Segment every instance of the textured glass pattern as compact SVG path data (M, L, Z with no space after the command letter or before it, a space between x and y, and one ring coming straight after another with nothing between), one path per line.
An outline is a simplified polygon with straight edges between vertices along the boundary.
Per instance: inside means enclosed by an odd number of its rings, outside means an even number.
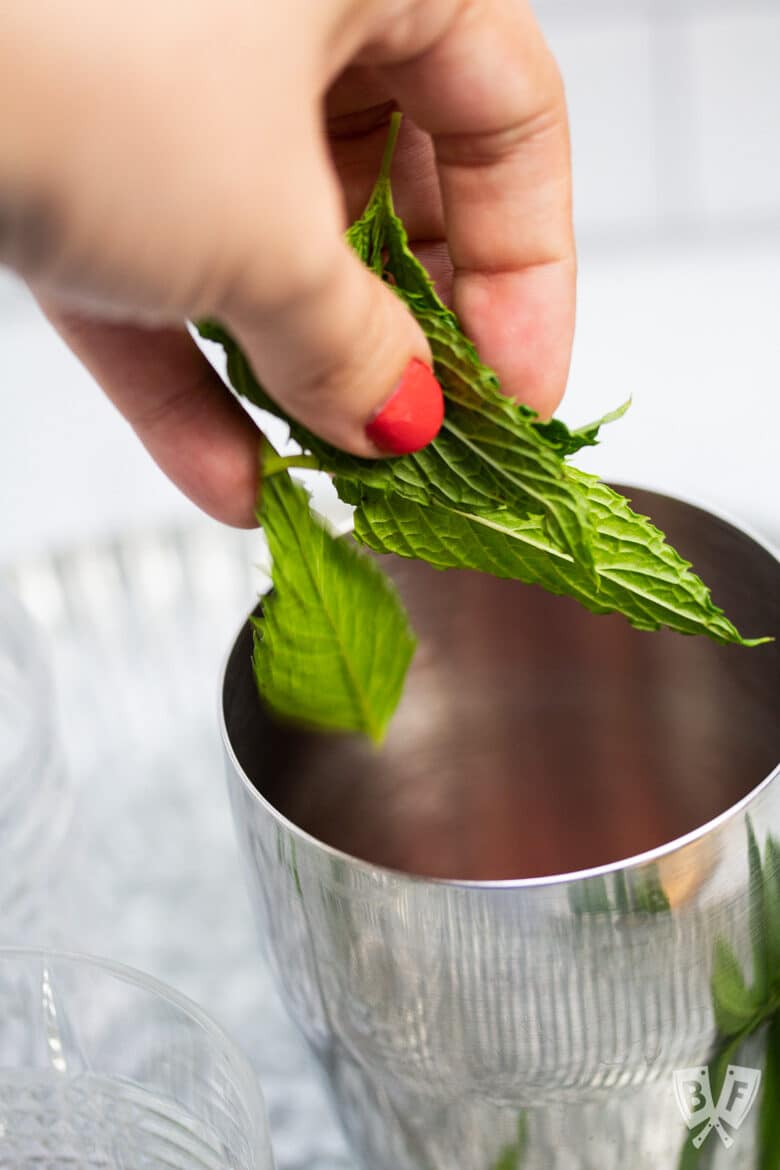
M14 1170L170 1170L273 1170L262 1099L252 1071L234 1045L193 1005L131 970L56 952L0 950L0 1169Z

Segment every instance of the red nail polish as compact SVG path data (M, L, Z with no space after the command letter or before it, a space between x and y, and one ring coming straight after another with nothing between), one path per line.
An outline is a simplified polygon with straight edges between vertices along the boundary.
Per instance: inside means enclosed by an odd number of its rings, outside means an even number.
M413 358L408 363L401 378L389 399L379 408L366 427L366 434L376 447L387 454L402 455L419 450L434 438L440 429L444 415L444 402L441 388L430 367L418 358Z

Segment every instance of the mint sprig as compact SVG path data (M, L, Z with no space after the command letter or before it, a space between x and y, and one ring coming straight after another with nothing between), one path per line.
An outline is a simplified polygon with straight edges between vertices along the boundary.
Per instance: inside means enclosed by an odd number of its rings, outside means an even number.
M753 1170L780 1170L780 983L780 965L777 961L780 936L780 842L769 834L763 860L752 825L748 820L749 919L753 956L752 980L748 978L729 943L721 937L715 943L711 981L712 1006L717 1030L709 1066L713 1100L717 1101L730 1064L734 1063L741 1046L760 1031L765 1032L765 1055L759 1109L757 1155ZM714 1155L716 1143L705 1143L697 1150L693 1144L695 1133L685 1139L677 1170L707 1170Z
M495 1163L491 1166L489 1170L521 1170L528 1150L528 1133L527 1114L523 1111L518 1116L516 1140L503 1149Z
M745 639L712 600L707 587L646 517L633 512L624 496L566 462L580 448L596 443L600 425L621 416L628 403L595 423L570 431L561 420L541 421L534 411L503 396L496 375L483 363L452 312L440 300L429 277L410 248L404 226L394 210L389 173L400 119L393 118L381 172L364 214L347 232L347 239L368 267L391 286L416 318L427 336L447 407L440 434L422 451L396 459L366 460L332 447L282 411L260 385L239 345L217 321L200 322L201 336L220 343L226 354L229 380L237 393L285 421L304 454L284 458L269 454L266 474L281 473L291 466L315 467L333 474L340 498L355 506L354 537L374 550L425 560L438 568L470 568L542 587L574 598L594 613L619 612L638 629L668 628L684 634L705 634L719 642L752 646L768 639ZM301 645L277 636L266 640L265 663L257 678L265 698L279 709L313 720L321 703L324 722L353 730L359 722L348 704L327 706L315 669L305 663ZM355 626L368 633L391 594L378 588L378 570L371 572L376 594L365 584L354 592ZM403 638L395 647L390 638L377 648L372 669L394 680L396 699L408 661ZM277 548L276 590L296 584L283 581L292 532L289 522ZM267 493L262 519L271 534L281 492L277 485ZM389 719L384 695L376 716L366 712L363 722L376 735ZM329 571L343 573L354 563L336 554L327 558ZM302 670L300 686L292 683L292 663ZM317 655L317 670L327 671L324 654ZM308 537L300 536L298 557ZM276 693L284 679L284 698Z

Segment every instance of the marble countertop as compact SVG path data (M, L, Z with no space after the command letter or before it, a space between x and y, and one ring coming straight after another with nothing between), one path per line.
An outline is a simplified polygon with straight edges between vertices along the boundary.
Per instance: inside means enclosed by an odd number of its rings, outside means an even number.
M252 572L258 540L205 524L74 549L67 554L23 560L5 573L5 581L39 620L52 655L64 748L75 793L75 814L53 873L48 920L28 928L14 942L32 944L42 941L123 961L165 981L199 1002L237 1040L253 1062L266 1097L278 1170L353 1170L310 1055L284 1012L260 950L235 846L224 778L217 718L217 679L228 644L257 592L258 578Z

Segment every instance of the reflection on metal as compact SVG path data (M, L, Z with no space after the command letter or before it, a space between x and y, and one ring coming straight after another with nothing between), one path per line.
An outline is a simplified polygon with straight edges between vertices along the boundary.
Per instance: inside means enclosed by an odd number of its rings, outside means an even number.
M752 963L746 816L761 842L780 827L778 644L750 651L664 633L637 633L618 618L594 617L566 599L472 573L438 573L418 563L392 563L421 641L403 702L382 752L354 738L318 735L276 723L260 710L253 686L246 628L227 663L223 702L231 800L259 919L288 1007L319 1056L356 1156L366 1170L487 1170L516 1144L518 1111L527 1111L527 1143L522 1170L673 1170L686 1132L674 1102L673 1070L707 1064L715 1034L710 982L716 939L725 939L746 970ZM688 504L636 491L633 504L651 515L712 586L715 598L749 634L778 630L779 566L772 554L732 526ZM747 1121L738 1138L743 1152L753 1139Z

